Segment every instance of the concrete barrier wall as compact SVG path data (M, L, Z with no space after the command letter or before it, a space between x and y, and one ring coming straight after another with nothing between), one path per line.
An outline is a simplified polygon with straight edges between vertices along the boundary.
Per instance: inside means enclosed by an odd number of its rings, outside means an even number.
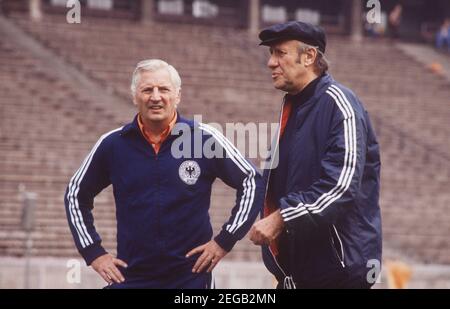
M30 263L29 287L40 289L54 288L59 289L80 289L101 288L105 286L105 283L95 271L85 265L84 261L80 259L68 258L52 258L33 258ZM232 262L224 261L219 264L214 271L215 283L217 288L271 288L275 287L275 282L274 278L265 268L262 264L253 262ZM0 257L0 288L25 288L25 260L21 258Z
M95 289L104 287L105 283L92 269L86 266L83 260L71 258L50 258L33 258L30 263L29 287L39 289ZM261 263L254 262L222 261L214 271L216 288L233 289L237 288L244 289L253 288L258 289L265 288L270 289L276 287L276 282L274 278ZM450 266L442 265L431 265L416 264L411 265L412 273L411 279L407 287L412 289L429 288L450 288ZM25 287L25 262L24 258L0 257L0 288L7 288L20 289ZM383 269L379 283L375 284L374 288L387 288L386 275Z

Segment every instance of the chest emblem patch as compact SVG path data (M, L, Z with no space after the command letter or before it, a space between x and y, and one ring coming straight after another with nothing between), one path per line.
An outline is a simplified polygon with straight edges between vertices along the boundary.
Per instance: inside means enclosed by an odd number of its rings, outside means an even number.
M194 185L197 181L201 173L201 170L199 164L195 161L191 160L187 160L182 163L179 168L179 176L182 181L189 185Z

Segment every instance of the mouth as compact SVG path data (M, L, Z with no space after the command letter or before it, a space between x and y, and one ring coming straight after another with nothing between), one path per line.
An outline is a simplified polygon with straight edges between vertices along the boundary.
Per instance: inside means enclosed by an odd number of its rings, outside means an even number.
M163 106L156 105L152 105L148 107L149 110L158 111L158 110L162 110L163 108Z
M277 77L281 76L281 73L275 72L274 71L271 75L272 79L276 79Z

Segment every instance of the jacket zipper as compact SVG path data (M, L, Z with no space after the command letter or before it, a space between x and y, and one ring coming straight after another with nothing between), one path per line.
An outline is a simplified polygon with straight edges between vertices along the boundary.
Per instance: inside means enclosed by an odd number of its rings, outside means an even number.
M278 262L269 245L268 247L269 251L275 263L279 270L283 273L284 277L283 287L286 289L294 289L296 288L295 283L292 277L287 275ZM279 119L279 125L277 137L277 141L275 146L275 150L272 154L274 155L276 152L278 148L281 128L281 121L283 113L283 111L285 103L285 98L283 98ZM264 199L265 200L267 196L267 192L272 168L274 159L272 155L269 169Z
M342 242L338 232L334 224L331 226L333 226L334 232L340 244L340 247L341 255L338 254L338 250L337 249L333 237L332 240L333 247L338 258L343 268L345 268L345 264L344 262L345 260L344 255L344 251Z
M275 151L272 153L275 154L277 150L279 145L279 141L281 128L281 121L284 107L285 101L285 99L283 99L279 119L279 126L277 136L277 141L275 147ZM271 157L271 161L269 167L268 180L266 185L265 196L264 198L266 198L268 189L271 172L273 164L273 157Z

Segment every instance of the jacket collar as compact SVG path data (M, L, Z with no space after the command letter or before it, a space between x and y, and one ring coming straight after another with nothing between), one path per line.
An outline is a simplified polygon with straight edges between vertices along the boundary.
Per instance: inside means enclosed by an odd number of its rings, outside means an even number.
M138 122L138 115L137 113L134 117L133 121L127 124L123 127L121 131L121 135L127 135L133 133L139 133L140 135L140 130ZM191 128L192 131L194 129L195 125L194 121L181 117L180 113L177 110L177 120L175 124L174 129L178 126L176 125L181 123L186 124ZM180 135L182 131L179 131L178 134L171 134L174 135Z
M315 102L328 88L330 84L334 81L330 74L325 73L306 86L305 90L307 91L306 96L308 97L306 101L304 101L302 105L306 105L306 103L311 102ZM284 97L283 102L295 100L300 96L306 95L302 92L296 95L292 95L286 94Z
M294 95L288 94L286 96L286 100L293 103L295 105L300 105L303 103L307 102L315 93L315 91L322 78L325 75L322 75L317 77L308 84L303 90L298 93Z
M334 80L330 74L326 73L320 77L319 76L320 80L317 84L315 89L315 93L310 100L315 101L317 101L318 98L323 95L330 85L331 84L335 81Z

